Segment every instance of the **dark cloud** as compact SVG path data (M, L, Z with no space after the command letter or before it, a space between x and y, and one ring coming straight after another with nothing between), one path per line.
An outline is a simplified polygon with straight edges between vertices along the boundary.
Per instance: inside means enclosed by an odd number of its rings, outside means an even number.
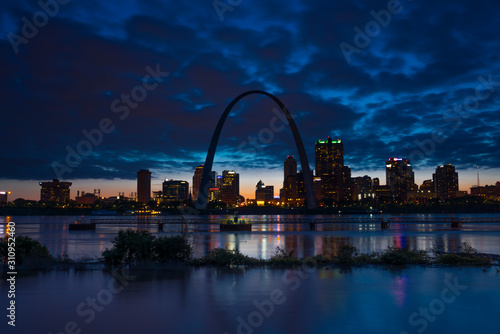
M499 46L497 34L499 3L483 1L457 1L447 4L428 1L402 2L402 12L391 16L391 22L347 62L339 46L343 42L354 45L355 27L363 28L374 18L370 12L387 9L387 1L364 2L354 1L289 2L273 1L256 4L247 1L225 13L222 23L210 1L176 2L130 0L125 2L101 1L72 2L60 8L58 15L15 53L7 37L10 32L22 35L22 16L31 19L40 8L37 1L6 2L0 5L4 23L0 25L0 53L2 133L7 145L0 146L0 153L7 164L0 164L0 176L4 179L49 179L56 176L51 166L54 161L65 163L68 146L74 149L85 137L81 131L97 128L102 119L109 119L114 127L65 178L134 179L137 169L150 168L160 175L190 174L195 166L202 163L213 131L222 112L234 97L249 89L267 89L280 98L294 114L313 168L315 140L329 136L344 139L346 161L354 170L381 169L389 156L422 150L418 143L434 141L433 152L414 156L419 167L433 167L442 163L452 163L465 168L475 165L498 169L499 163L497 144L500 140L498 111L500 71ZM246 170L265 166L270 169L280 168L286 155L296 153L289 128L273 132L271 141L259 142L251 151L250 140L270 128L275 103L260 96L250 96L239 102L226 122L216 157L217 166ZM146 82L147 69L158 66L170 74L121 120L112 107L112 102ZM490 74L493 84L479 89L489 96L467 115L453 109L464 102ZM438 143L432 137L437 130L443 131L447 139Z

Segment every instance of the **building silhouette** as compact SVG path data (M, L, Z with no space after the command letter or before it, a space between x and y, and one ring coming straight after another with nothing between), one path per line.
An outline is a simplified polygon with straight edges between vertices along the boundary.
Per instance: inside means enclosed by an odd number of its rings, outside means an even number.
M271 203L274 199L274 186L266 186L261 180L257 183L256 187L255 196L257 205L266 205Z
M80 191L77 191L77 195L75 199L76 203L80 205L89 205L93 204L98 200L100 199L100 189L98 194L96 191L98 189L95 189L93 193L82 191L80 196Z
M389 158L386 162L386 184L390 189L393 197L395 201L407 202L408 198L408 193L413 192L417 190L414 180L414 173L410 161L406 158Z
M337 202L343 200L353 200L353 193L351 179L351 171L349 167L344 165L344 156L343 143L341 139L333 140L330 136L325 140L318 140L315 144L315 158L316 180L321 182L321 197L323 200L328 199Z
M471 188L470 187L471 195L475 196L479 196L487 200L492 200L499 201L500 199L500 181L498 181L495 185L475 186Z
M38 182L41 187L41 195L40 200L43 201L59 203L63 204L68 202L70 198L70 189L69 189L72 184L71 182L62 182L57 179L53 179L53 181L43 182Z
M284 174L283 191L283 195L282 202L287 205L291 205L294 206L298 204L298 192L297 183L298 179L297 172L297 163L293 156L288 156L284 163Z
M435 173L433 175L433 181L435 193L436 193L438 198L443 200L453 198L455 198L459 189L458 186L458 174L455 170L455 166L449 164L437 166Z
M222 174L222 178L220 180L220 200L228 205L236 205L240 202L239 187L239 174L234 171L223 170Z
M165 179L162 184L162 188L163 200L166 202L181 202L189 199L189 184L187 181L179 180L171 180Z
M192 192L193 195L192 198L195 203L197 201L201 183L203 172L204 167L205 166L201 165L197 167L196 168L194 172L193 179L192 187L193 185ZM210 173L211 178L207 186L208 190L209 190L216 187L215 183L216 183L217 172L213 171ZM210 201L210 197L209 195L209 199Z
M12 193L9 191L0 191L0 204L7 204L8 202L8 196Z
M143 203L145 204L149 202L151 198L151 172L147 169L141 169L137 174L137 200L139 203Z
M372 183L372 179L370 176L366 175L365 176L352 178L353 190L353 195L356 200L360 200L368 198L373 198Z

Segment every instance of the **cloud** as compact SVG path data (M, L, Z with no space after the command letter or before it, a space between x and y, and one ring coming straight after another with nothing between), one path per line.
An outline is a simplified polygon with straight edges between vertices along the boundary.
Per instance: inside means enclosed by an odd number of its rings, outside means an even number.
M66 178L134 179L137 169L150 168L159 174L180 175L192 173L193 168L202 163L213 131L221 114L232 99L246 90L265 89L277 95L295 115L312 167L314 163L314 141L329 136L343 138L347 163L355 170L381 169L389 156L420 150L418 143L431 138L434 129L443 129L447 136L444 142L435 144L434 151L418 161L421 167L431 167L445 162L465 166L479 165L498 169L498 104L500 87L494 86L490 96L468 117L450 114L460 120L450 122L445 113L474 92L480 75L500 81L497 7L497 3L460 1L447 4L428 1L403 3L403 12L392 16L391 22L348 64L339 47L340 42L353 43L356 26L363 28L374 18L370 12L386 9L387 0L367 3L322 1L313 3L302 1L253 3L244 1L220 21L210 2L198 1L188 3L129 0L125 2L101 1L70 2L15 55L7 37L9 32L22 33L21 16L30 17L40 9L34 0L1 3L0 57L2 116L2 133L8 144L1 146L0 153L9 164L0 165L1 177L8 179L51 179L55 176L50 164L54 161L65 162L67 146L74 147L85 138L81 131L97 128L102 118L109 118L115 127ZM285 155L296 154L291 133L288 129L273 133L272 141L258 144L255 152L238 150L240 145L270 126L275 106L271 100L257 96L250 96L237 103L223 130L216 158L218 167L247 170L264 165L270 168L281 168ZM112 102L143 83L147 66L157 66L171 74L122 120L111 109Z

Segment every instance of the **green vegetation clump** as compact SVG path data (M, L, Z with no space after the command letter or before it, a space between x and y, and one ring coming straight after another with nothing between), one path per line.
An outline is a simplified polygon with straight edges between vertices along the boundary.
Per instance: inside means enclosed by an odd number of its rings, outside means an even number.
M161 237L157 238L147 231L135 231L131 229L119 232L112 242L114 246L110 249L106 249L103 253L104 260L106 264L111 265L128 264L132 263L151 262L162 263L170 261L186 261L191 259L192 253L192 247L186 235L181 236Z
M15 257L16 265L26 264L27 265L41 265L50 262L54 260L47 247L38 241L26 236L20 235L15 237ZM4 264L8 262L9 247L8 237L6 236L0 243L0 258Z
M481 256L464 256L463 254L452 253L448 254L443 254L438 257L435 262L436 264L455 265L491 265L491 261L489 258Z
M252 258L243 254L238 250L230 250L226 248L216 248L211 250L208 254L203 257L192 262L199 265L206 264L210 265L227 266L252 265L257 265L262 263L262 261L258 259Z
M274 255L268 260L265 262L269 265L275 267L292 267L301 264L300 260L293 256L293 250L288 253L285 249L278 246L275 251Z
M352 245L348 244L350 245L344 245L339 248L338 252L336 257L334 257L334 263L341 265L353 265L357 262L358 252L356 248Z
M472 247L469 241L462 242L462 251L459 253L439 253L435 264L457 265L491 265L491 259L485 257L478 254L478 250Z
M380 262L383 264L395 265L414 264L426 264L430 263L430 258L427 252L423 250L411 250L407 247L390 246L381 254L380 258Z
M102 252L104 263L108 265L180 262L189 263L197 265L212 265L236 268L243 266L255 266L262 265L274 268L290 268L302 265L338 265L342 266L371 265L405 265L428 264L467 266L471 265L486 266L492 265L492 260L488 257L479 253L469 242L463 242L460 253L444 253L444 248L439 245L434 248L435 257L431 259L427 251L419 250L411 250L407 247L389 246L381 253L361 253L351 244L344 245L339 248L335 256L326 254L300 259L294 256L294 251L288 252L281 247L277 247L272 257L267 260L253 258L243 254L238 250L231 250L224 248L215 248L201 258L193 259L193 247L186 234L161 237L156 237L149 232L127 229L118 233L112 241L113 247ZM59 264L80 265L70 260L66 253L54 260L47 247L27 236L17 236L15 251L16 265L24 264L29 267L53 264ZM0 243L0 263L7 263L9 254L8 239L4 238Z
M178 235L167 237L165 236L156 238L154 241L155 260L160 263L163 263L171 261L183 261L191 259L193 252L192 246L187 239L187 235Z

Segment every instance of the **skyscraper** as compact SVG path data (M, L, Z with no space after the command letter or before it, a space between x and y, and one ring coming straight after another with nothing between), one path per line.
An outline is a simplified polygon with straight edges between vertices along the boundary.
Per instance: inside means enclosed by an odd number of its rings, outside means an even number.
M41 201L47 201L59 203L65 203L69 201L70 197L70 191L69 187L73 184L70 182L62 182L57 179L53 179L53 181L43 182L38 182L41 187Z
M436 171L433 175L433 180L435 191L437 194L438 199L446 199L455 198L458 190L458 174L455 170L454 166L450 164L437 166Z
M193 189L192 191L193 195L192 200L196 203L198 196L204 167L205 166L201 165L197 167L196 166L193 177ZM211 173L211 179L208 185L208 189L216 187L215 182L215 181L217 174L214 170Z
M203 173L203 165L197 166L194 172L193 179L192 183L193 185L192 195L193 194L192 198L194 202L196 202L198 198L199 187L200 187L202 175Z
M315 145L315 161L316 177L321 178L321 195L323 199L330 199L336 201L345 199L349 200L352 196L350 177L350 169L346 166L344 166L344 160L343 143L341 139L333 140L329 136L326 140L318 140Z
M285 160L284 165L284 180L286 180L288 176L293 175L291 176L296 176L297 174L297 163L293 156L287 156L287 160Z
M386 184L391 190L392 195L396 200L406 202L408 197L408 193L412 191L416 191L417 188L414 181L414 173L410 161L406 158L389 158L386 162Z
M147 169L141 169L137 174L137 200L139 203L143 203L145 204L149 202L151 198L151 172Z
M234 171L223 170L222 175L220 190L221 201L229 205L234 205L238 204L239 200L239 174Z
M333 140L329 136L326 141L324 140L318 140L315 145L315 164L316 176L320 177L323 175L329 175L333 173L336 169L344 166L344 161L343 142L339 139Z
M288 156L284 163L284 171L283 192L284 198L283 200L285 204L290 205L296 205L298 197L297 186L297 163L293 156Z

